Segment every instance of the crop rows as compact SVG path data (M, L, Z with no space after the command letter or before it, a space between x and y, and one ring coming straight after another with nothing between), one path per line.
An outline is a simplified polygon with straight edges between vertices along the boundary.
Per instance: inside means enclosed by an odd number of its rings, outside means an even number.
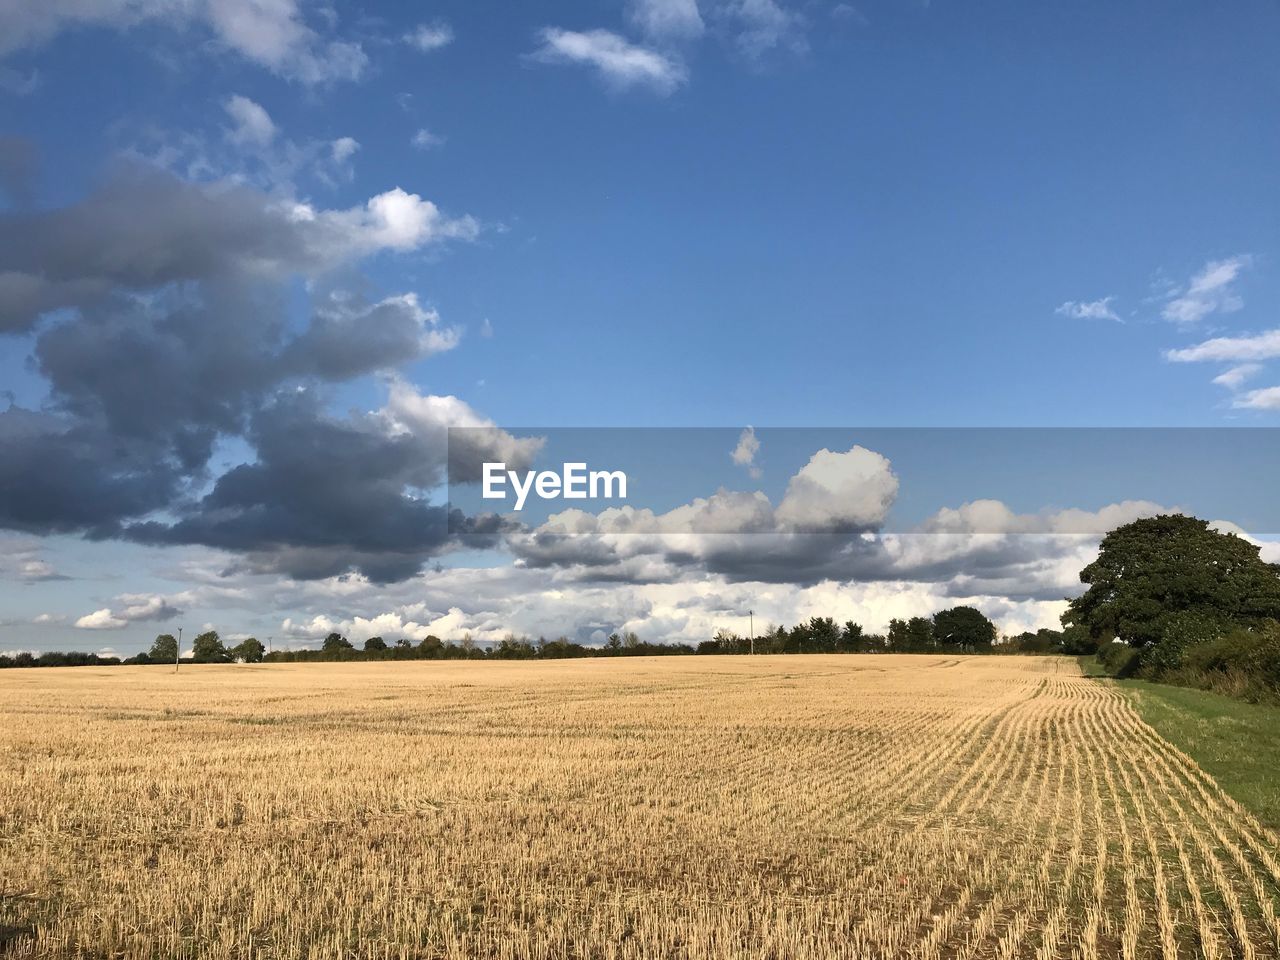
M882 656L810 656L533 663L333 664L214 667L11 671L0 679L0 957L791 958L916 957L922 960L1280 958L1280 843L1270 832L1136 715L1123 694L1062 658Z

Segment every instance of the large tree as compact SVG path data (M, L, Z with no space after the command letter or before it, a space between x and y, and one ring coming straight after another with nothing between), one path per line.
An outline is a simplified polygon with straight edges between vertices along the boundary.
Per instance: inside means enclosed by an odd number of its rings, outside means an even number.
M1071 601L1063 619L1064 625L1085 627L1094 639L1118 638L1140 648L1160 641L1171 623L1185 621L1188 616L1223 629L1280 617L1280 567L1260 560L1259 547L1234 534L1214 531L1206 521L1184 515L1164 515L1132 522L1109 533L1102 541L1098 558L1080 573L1081 582L1090 585L1083 595Z
M232 647L230 653L234 659L247 663L258 663L262 661L265 653L265 649L262 643L253 637L249 637Z
M933 619L933 640L942 649L974 652L990 651L996 636L996 626L976 608L968 606L958 606L938 612Z
M178 647L177 639L172 634L162 634L155 638L148 655L151 660L166 662L173 662L177 659Z
M198 662L211 663L221 663L228 662L230 657L223 644L218 633L212 630L200 634L193 640L193 659Z

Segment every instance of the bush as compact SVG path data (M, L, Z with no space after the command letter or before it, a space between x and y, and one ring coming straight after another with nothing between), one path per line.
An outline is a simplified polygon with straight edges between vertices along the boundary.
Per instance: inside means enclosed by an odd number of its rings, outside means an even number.
M1099 647L1096 656L1097 660L1103 664L1112 676L1121 678L1131 676L1136 672L1140 662L1140 651L1121 641L1114 641Z
M1168 616L1162 626L1160 640L1142 651L1139 675L1149 679L1160 679L1176 672L1182 668L1190 650L1220 638L1227 629L1218 619L1202 612L1192 611L1179 611Z
M1238 629L1217 638L1185 647L1180 665L1160 678L1167 682L1206 689L1253 702L1280 702L1280 623L1273 622L1256 629Z

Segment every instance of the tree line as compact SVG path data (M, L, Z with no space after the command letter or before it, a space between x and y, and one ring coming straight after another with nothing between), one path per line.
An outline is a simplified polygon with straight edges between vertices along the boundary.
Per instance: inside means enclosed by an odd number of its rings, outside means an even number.
M998 639L996 626L976 608L959 605L927 617L891 620L886 634L871 633L852 620L838 625L833 617L815 617L791 627L771 626L752 639L724 629L699 644L645 642L635 632L614 633L601 645L584 645L563 637L533 640L511 634L496 643L477 643L469 633L456 642L429 635L416 642L403 636L389 641L380 636L370 637L358 646L338 632L329 633L318 649L300 649L270 652L254 637L226 644L217 631L205 631L193 639L191 656L181 659L186 663L228 663L433 660L520 660L673 655L863 653L1080 653L1072 644L1072 631L1041 630ZM125 658L84 653L49 653L0 656L0 667L136 664L173 664L178 657L178 639L168 633L157 636L149 651Z

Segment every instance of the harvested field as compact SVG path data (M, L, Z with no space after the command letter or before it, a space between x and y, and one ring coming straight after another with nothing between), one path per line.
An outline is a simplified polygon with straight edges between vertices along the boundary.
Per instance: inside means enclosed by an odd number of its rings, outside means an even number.
M0 957L663 957L1176 958L1280 957L1280 852L1276 838L1142 721L1117 687L1081 676L1069 658L883 656L879 655L484 663L319 664L209 667L12 670L0 677Z

